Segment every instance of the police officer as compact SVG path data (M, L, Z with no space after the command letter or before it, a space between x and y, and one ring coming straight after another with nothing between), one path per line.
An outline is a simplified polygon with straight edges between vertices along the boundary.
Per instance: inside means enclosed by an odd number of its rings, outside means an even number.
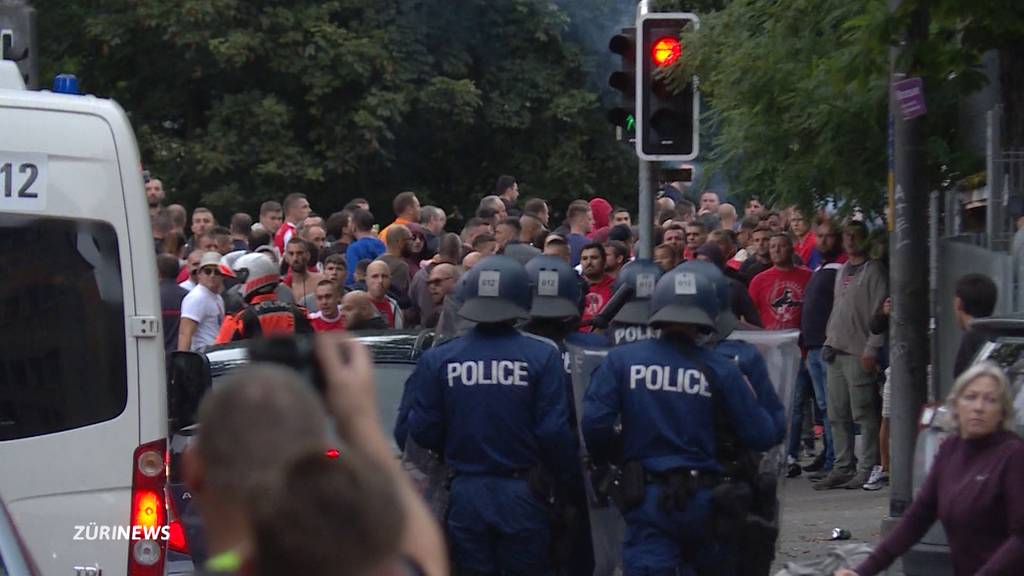
M294 304L283 302L278 299L276 291L281 280L278 266L266 255L253 253L242 256L236 263L237 270L246 270L242 293L245 304L241 311L225 318L216 340L217 344L262 336L283 335L314 332L304 310Z
M580 310L578 306L581 295L579 277L565 260L551 255L538 255L530 260L525 266L533 292L533 297L528 321L524 328L527 332L550 339L562 350L567 375L570 371L566 343L587 347L606 347L609 341L604 334L579 332Z
M561 355L551 341L516 331L514 322L527 316L532 301L527 273L522 265L508 256L490 256L480 261L467 273L460 317L478 323L463 336L448 341L426 352L405 385L414 399L408 417L409 436L424 448L442 452L453 474L446 527L452 550L453 563L462 575L506 574L517 575L549 574L550 524L538 480L547 473L564 486L572 485L579 473L576 444L569 422L568 396L565 392Z
M581 292L577 274L564 259L549 255L537 255L524 265L532 287L533 295L528 321L524 328L528 332L550 339L558 346L562 356L565 376L565 388L570 407L571 426L576 427L575 396L572 383L569 345L593 349L608 347L608 339L604 334L579 332L580 311L578 304ZM568 574L574 576L593 575L594 560L585 489L580 475L579 482L570 487L570 492L564 495L567 502L560 503L555 520L557 524L555 555Z
M620 271L613 286L613 294L619 291L622 286L628 286L632 292L628 301L613 317L609 330L609 335L613 344L618 345L657 337L660 332L648 326L649 310L649 302L657 281L662 275L662 269L650 260L635 260L625 265Z
M702 576L744 574L768 574L773 559L775 542L778 533L776 488L778 475L759 471L759 455L742 446L730 426L720 426L716 432L716 456L731 484L721 487L717 494L720 506L716 512L720 517L715 519L719 530L713 547L716 551L707 556L708 562L698 571ZM738 328L739 322L732 310L729 279L713 264L701 261L688 261L677 268L706 276L714 286L719 306L715 332L707 345L737 365L756 396L757 402L772 420L775 438L781 443L786 433L785 409L773 387L762 355L754 345L740 339L726 339ZM738 562L738 550L743 550L743 562Z
M609 458L616 442L616 421L621 419L622 448L624 456L621 506L628 529L623 547L624 575L672 575L689 572L700 560L710 540L706 525L712 510L711 490L719 482L720 467L715 457L715 421L728 417L742 442L752 449L765 450L778 443L771 419L761 408L737 367L725 357L697 343L714 329L719 307L714 286L706 277L688 270L672 269L658 280L651 301L650 325L663 331L659 338L614 347L594 375L584 400L581 429L589 451L595 461Z
M715 350L734 361L748 381L757 397L759 405L770 415L775 426L777 436L781 438L786 433L786 424L785 409L775 390L770 379L765 361L757 347L750 343L739 339L728 339L741 324L733 311L731 304L731 280L713 264L697 260L684 263L679 268L702 273L710 279L714 285L720 308L716 321L716 329L707 343Z

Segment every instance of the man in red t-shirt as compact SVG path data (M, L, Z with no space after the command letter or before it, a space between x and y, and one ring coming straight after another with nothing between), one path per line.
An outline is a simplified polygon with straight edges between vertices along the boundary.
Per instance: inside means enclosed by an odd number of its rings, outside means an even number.
M807 221L803 213L799 209L794 208L791 213L789 221L790 228L796 238L794 246L795 253L799 256L804 266L810 269L816 268L818 263L816 260L820 260L820 254L815 258L815 250L817 242L817 237L811 227L811 223Z
M696 250L706 242L709 232L705 225L698 220L687 223L685 231L685 246L683 254L683 260L688 261L696 258Z
M296 232L298 225L304 221L309 215L311 211L310 205L305 195L300 193L292 193L285 197L283 203L284 217L284 221L274 235L274 244L277 249L279 254L283 255L288 242Z
M793 247L792 240L786 233L776 233L769 239L769 255L773 266L754 277L749 286L749 293L758 311L765 329L770 330L800 329L805 288L813 272L805 267L796 267L793 263Z
M583 276L587 284L587 290L584 300L584 307L581 319L585 321L593 318L600 313L610 299L615 278L611 275L606 273L605 269L606 255L602 244L595 242L582 247L580 258L580 264ZM592 331L590 326L581 329L581 331Z
M340 309L341 296L338 284L330 279L324 279L317 284L315 294L318 311L307 316L315 332L339 331L346 329Z
M391 273L387 263L381 260L375 260L368 265L366 273L367 292L373 305L385 321L389 328L403 329L403 315L396 300L388 295L391 283Z

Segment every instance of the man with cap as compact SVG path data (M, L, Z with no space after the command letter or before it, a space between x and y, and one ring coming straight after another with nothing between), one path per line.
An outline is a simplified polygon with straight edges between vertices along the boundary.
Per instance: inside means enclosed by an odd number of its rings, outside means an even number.
M181 302L181 318L179 326L178 351L196 351L214 343L219 328L224 318L224 302L220 294L223 288L223 277L220 267L221 255L216 252L208 252L202 255L197 271L197 284Z
M277 295L277 288L281 280L278 266L267 255L252 253L241 257L235 267L244 271L245 279L242 289L242 294L245 304L241 311L227 318L224 322L217 337L217 344L263 336L286 335L297 333L312 333L313 329L304 310L294 304L280 301Z
M551 341L516 331L515 322L526 317L531 307L530 281L523 266L505 255L486 257L464 275L463 300L458 315L477 324L463 336L448 341L425 352L406 384L404 403L409 436L422 447L443 453L452 474L447 525L453 563L462 575L551 573L547 554L551 535L541 478L548 477L561 486L571 486L580 474L576 442L569 424L568 396L565 392L562 359ZM401 410L396 435L403 424Z
M661 332L648 326L649 310L649 301L657 281L663 273L658 265L649 260L636 260L625 265L616 278L612 294L618 293L625 285L630 293L626 302L612 319L609 328L611 343L617 345L656 338Z
M767 473L759 476L759 455L744 447L738 440L729 422L717 422L716 437L716 458L730 482L722 484L716 492L716 541L712 548L716 552L704 557L708 561L699 574L733 575L737 573L738 550L744 550L744 574L767 574L774 557L775 540L778 534L776 486L778 478ZM769 415L774 427L774 436L781 441L787 431L785 409L772 385L764 359L755 346L743 340L727 339L740 325L731 308L731 282L717 266L697 260L681 264L678 269L704 275L713 282L719 306L715 332L708 341L708 347L730 359L737 365L756 396L758 405Z
M589 452L597 465L609 460L621 445L623 467L621 508L628 529L623 547L624 575L672 575L691 572L693 566L702 564L713 536L705 529L712 511L712 489L719 483L722 470L715 453L715 423L732 422L738 437L748 449L766 450L780 441L770 416L758 405L756 397L735 364L721 354L697 344L715 329L719 306L714 284L703 274L676 268L660 277L651 298L650 326L662 329L660 338L614 347L594 373L584 401L581 429ZM617 438L617 423L621 424L621 441Z

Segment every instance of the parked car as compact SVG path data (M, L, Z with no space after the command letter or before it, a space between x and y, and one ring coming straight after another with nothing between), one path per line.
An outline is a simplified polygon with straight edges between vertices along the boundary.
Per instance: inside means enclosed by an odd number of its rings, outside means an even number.
M972 363L992 360L1005 370L1013 388L1014 404L1017 408L1017 433L1024 435L1024 362L1024 315L978 319L973 322L972 328L984 331L989 340L978 351ZM942 526L937 522L919 542L903 556L903 571L908 576L953 576L953 568L949 556L949 546ZM921 429L917 437L914 460L913 479L915 493L923 483L930 469L942 440L949 434L943 427L950 416L944 402L927 406L922 412L920 423Z
M181 402L172 397L168 401L170 418L178 420L178 425L172 427L170 442L169 490L171 510L171 537L168 543L168 574L192 574L195 564L204 562L208 555L199 513L191 507L191 496L181 477L181 455L198 431L194 422L195 414L180 414L181 410L192 411L198 404L196 400ZM379 413L386 438L391 438L405 383L423 352L433 344L433 333L429 331L396 330L356 332L352 334L370 349L374 361ZM216 388L232 372L249 363L249 349L252 341L242 341L209 348L202 356L212 387ZM183 386L171 375L171 389ZM177 362L172 358L172 373ZM396 455L400 452L395 445Z

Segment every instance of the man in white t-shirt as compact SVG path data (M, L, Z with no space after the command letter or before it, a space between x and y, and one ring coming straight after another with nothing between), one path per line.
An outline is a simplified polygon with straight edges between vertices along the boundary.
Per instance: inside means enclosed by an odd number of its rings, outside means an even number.
M189 273L187 279L179 283L179 286L188 291L190 291L197 286L197 280L198 266L204 252L200 250L193 250L187 257L186 263Z
M224 284L220 268L220 254L216 252L206 252L200 262L197 275L198 285L182 300L178 345L178 351L196 351L214 343L225 315L224 303L220 293Z

